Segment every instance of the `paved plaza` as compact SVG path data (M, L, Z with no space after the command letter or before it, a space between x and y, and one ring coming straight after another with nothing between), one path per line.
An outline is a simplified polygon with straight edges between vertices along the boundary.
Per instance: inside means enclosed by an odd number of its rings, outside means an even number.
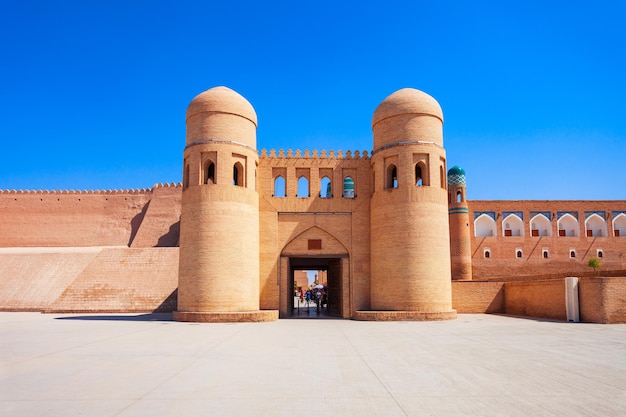
M272 323L210 324L172 322L170 314L126 315L51 315L35 313L0 313L0 416L122 416L389 416L626 416L626 326L554 322L493 315L460 315L456 321L434 322L363 322L327 319L281 320Z

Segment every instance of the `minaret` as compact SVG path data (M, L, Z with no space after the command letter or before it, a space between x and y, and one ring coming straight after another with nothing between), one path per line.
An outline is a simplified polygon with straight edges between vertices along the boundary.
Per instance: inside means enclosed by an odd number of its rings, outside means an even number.
M455 166L448 171L447 177L448 187L448 192L450 236L451 270L452 280L472 280L472 270L471 245L468 207L466 197L466 180L465 171L457 166Z
M405 88L390 95L375 110L372 122L374 148L371 159L374 176L374 191L371 201L371 312L357 312L357 318L376 320L435 320L452 319L456 317L456 311L452 309L451 294L450 256L447 195L445 173L446 154L443 145L443 113L437 101L427 94L415 89Z
M259 270L259 199L256 189L256 169L258 162L256 143L257 116L252 105L239 94L225 87L217 87L208 90L195 97L188 107L186 145L184 152L182 205L181 209L178 308L174 315L174 320L185 321L218 322L245 321L268 321L277 319L278 311L260 311Z

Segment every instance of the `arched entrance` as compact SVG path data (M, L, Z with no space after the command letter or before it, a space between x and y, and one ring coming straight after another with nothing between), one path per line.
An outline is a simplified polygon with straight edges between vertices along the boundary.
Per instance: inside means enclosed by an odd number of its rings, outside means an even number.
M280 297L279 318L293 318L297 313L294 302L294 272L305 270L325 271L326 287L328 297L325 312L328 316L342 318L350 318L351 314L350 291L350 259L347 248L333 236L319 227L315 226L310 228L303 232L288 243L281 252L279 281L280 287Z
M297 304L296 298L291 297L291 309L290 317L297 316L305 316L300 310L306 310L306 317L323 317L327 316L334 317L342 317L343 304L342 271L342 258L308 258L294 257L288 259L290 272L288 286L294 287L294 271L311 270L322 272L323 279L319 280L318 286L322 287L326 297L326 303L319 308L313 304L313 309L307 304L306 306ZM309 314L310 309L314 314Z

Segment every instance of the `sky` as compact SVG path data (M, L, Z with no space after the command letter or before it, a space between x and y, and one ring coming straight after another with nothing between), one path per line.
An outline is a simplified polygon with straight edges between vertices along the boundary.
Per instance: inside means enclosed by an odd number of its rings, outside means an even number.
M625 200L626 114L626 2L616 1L378 1L171 1L152 0L66 1L0 0L0 189L42 189L93 190L150 188L157 183L181 182L186 107L197 94L216 86L226 86L242 94L254 107L258 115L257 149L372 150L371 118L378 104L400 88L411 87L427 92L439 102L444 112L444 140L449 168L457 164L466 170L468 200Z

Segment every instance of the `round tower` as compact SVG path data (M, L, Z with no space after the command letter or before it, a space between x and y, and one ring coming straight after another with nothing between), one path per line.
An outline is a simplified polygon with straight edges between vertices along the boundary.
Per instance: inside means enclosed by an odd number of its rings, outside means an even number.
M395 92L380 103L373 115L372 124L374 145L371 160L374 177L374 190L371 200L371 313L372 319L391 320L433 320L452 319L456 317L456 311L452 309L451 296L450 256L446 182L445 175L446 154L443 145L443 113L437 101L427 94L418 90L406 88Z
M457 166L455 166L447 172L448 194L448 209L450 232L450 237L451 269L452 280L472 280L471 243L469 221L469 214L466 196L466 182L465 171Z
M187 131L183 165L183 184L180 233L178 308L173 318L180 321L225 322L236 321L268 321L277 319L278 311L259 311L259 200L255 185L258 154L256 147L257 116L252 105L238 93L225 87L215 87L200 94L191 101L186 114Z

